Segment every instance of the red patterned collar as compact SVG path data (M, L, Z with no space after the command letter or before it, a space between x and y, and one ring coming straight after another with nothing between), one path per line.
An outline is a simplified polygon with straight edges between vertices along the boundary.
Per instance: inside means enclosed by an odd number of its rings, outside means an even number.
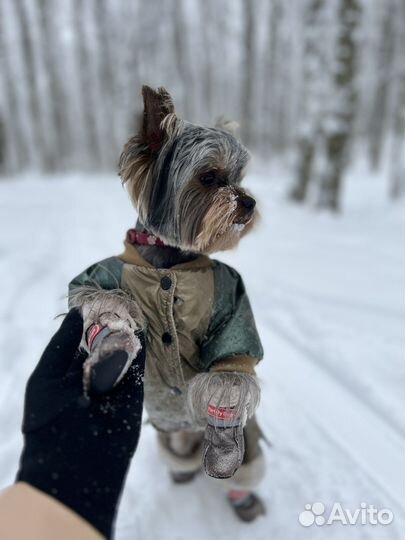
M126 239L130 244L143 245L155 246L160 247L169 247L164 242L154 235L150 233L145 232L141 232L134 229L129 229L127 232Z

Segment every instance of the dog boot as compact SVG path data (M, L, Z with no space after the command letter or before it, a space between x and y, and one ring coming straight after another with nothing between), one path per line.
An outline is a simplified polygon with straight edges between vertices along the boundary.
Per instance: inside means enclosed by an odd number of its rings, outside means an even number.
M232 477L241 465L244 457L245 448L242 424L239 417L235 416L233 409L223 409L215 408L214 412L209 409L208 424L205 431L203 443L203 464L206 474L215 478L223 479Z
M142 348L142 338L141 334L136 335L124 329L117 328L116 332L107 326L102 326L98 324L93 324L86 332L86 342L90 353L83 367L83 380L85 393L99 394L107 392L121 380L127 371L132 362Z
M227 497L235 513L239 519L245 522L253 522L258 516L266 514L266 510L264 505L260 498L254 492L243 490L232 490L228 493Z

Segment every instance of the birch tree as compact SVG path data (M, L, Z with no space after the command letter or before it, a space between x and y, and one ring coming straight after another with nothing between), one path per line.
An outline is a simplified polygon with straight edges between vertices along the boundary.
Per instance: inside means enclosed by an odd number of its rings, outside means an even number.
M377 72L376 85L372 90L374 98L372 102L369 126L369 157L371 165L375 170L379 167L384 148L385 135L387 131L387 116L390 93L389 91L392 74L395 34L395 27L394 29L396 11L395 6L395 0L389 0L378 7L382 12L382 16L379 31L377 57Z
M46 132L42 124L42 115L40 97L40 90L38 78L36 74L36 60L34 56L34 43L32 39L32 32L31 28L32 22L30 18L25 0L21 0L14 3L15 11L20 30L22 58L27 84L30 119L30 126L32 130L34 143L38 147L35 154L38 167L50 168L51 161L46 139Z
M6 4L0 2L0 49L1 53L0 57L1 67L0 71L1 79L1 119L3 128L2 139L2 151L3 155L2 164L3 171L8 172L14 170L18 170L19 164L19 155L30 156L30 147L26 132L23 127L23 121L21 117L23 110L19 97L17 77L13 66L12 57L9 49L13 44L11 37L8 34L7 21L9 18L9 13L6 9Z
M352 134L352 129L355 118L357 96L355 75L356 65L356 55L357 47L355 31L359 21L360 7L358 0L339 0L338 17L338 35L333 80L334 86L331 96L331 108L324 127L325 134L323 144L326 161L320 184L318 199L317 203L319 207L338 211L340 204L340 194L343 174L347 164L347 153Z
M404 60L405 42L405 0L399 0L398 5L398 15L395 26L396 32L396 51L394 69L394 75L397 80L393 112L393 126L392 143L390 155L390 165L389 192L392 199L396 199L401 195L405 195L405 64Z
M295 178L289 197L296 202L303 202L307 196L309 186L315 175L314 166L316 147L318 140L321 119L323 112L322 108L325 98L325 90L323 86L324 81L320 77L320 73L328 73L328 60L325 56L326 52L325 46L324 23L325 6L323 0L309 0L304 17L304 39L305 47L303 73L303 86L301 100L301 115L297 138L297 160Z
M254 2L246 0L243 3L244 30L243 28L243 66L241 66L241 130L243 141L248 145L252 145L254 136L253 134L254 114L253 110L254 98L255 51L255 35Z
M85 131L84 144L84 149L81 155L85 157L83 164L92 163L95 168L98 168L101 159L102 151L100 147L95 116L96 112L94 105L93 93L92 92L93 82L91 66L91 57L88 42L86 28L86 16L88 16L85 0L75 0L73 14L74 12L74 20L76 52L76 67L78 74L79 90L81 109L81 113L83 120L80 127Z

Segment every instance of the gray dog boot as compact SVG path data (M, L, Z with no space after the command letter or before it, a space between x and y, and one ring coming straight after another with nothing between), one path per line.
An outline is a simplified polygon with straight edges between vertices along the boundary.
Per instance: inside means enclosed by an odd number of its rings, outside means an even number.
M83 366L83 382L85 395L90 394L99 394L104 393L110 390L121 380L128 370L132 362L140 350L144 347L143 337L140 331L137 335L127 329L122 329L120 322L115 329L113 324L109 323L111 328L98 324L94 324L87 329L86 336L86 343L89 351L89 355Z
M243 429L247 420L254 414L260 398L260 389L255 377L249 374L233 372L215 372L211 373L202 373L194 377L189 385L188 394L188 401L191 414L198 426L205 427L203 442L203 466L207 475L221 479L231 478L241 465L244 457L245 447Z
M203 464L206 474L215 478L223 479L232 477L241 465L244 457L245 448L242 423L237 419L232 423L235 425L228 425L220 426L210 420L205 431L203 445Z

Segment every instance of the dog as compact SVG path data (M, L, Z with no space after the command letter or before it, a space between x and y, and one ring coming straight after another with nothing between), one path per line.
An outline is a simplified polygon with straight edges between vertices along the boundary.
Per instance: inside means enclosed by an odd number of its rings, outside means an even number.
M84 366L84 388L87 393L105 392L120 380L142 347L146 347L145 388L145 405L150 421L158 431L159 448L175 482L189 482L202 467L208 475L226 481L229 500L240 519L251 521L264 511L263 504L253 489L264 476L264 458L259 442L262 435L254 415L260 399L260 389L255 373L255 365L264 355L243 281L235 269L209 257L211 253L234 248L242 237L251 231L257 218L256 200L241 185L250 155L235 135L232 124L223 120L214 127L205 127L182 120L176 115L173 100L165 88L153 89L145 85L142 89L144 108L141 129L125 145L119 161L119 174L138 213L138 222L127 233L124 253L92 265L69 283L69 306L81 309L84 320L82 346L89 354Z

